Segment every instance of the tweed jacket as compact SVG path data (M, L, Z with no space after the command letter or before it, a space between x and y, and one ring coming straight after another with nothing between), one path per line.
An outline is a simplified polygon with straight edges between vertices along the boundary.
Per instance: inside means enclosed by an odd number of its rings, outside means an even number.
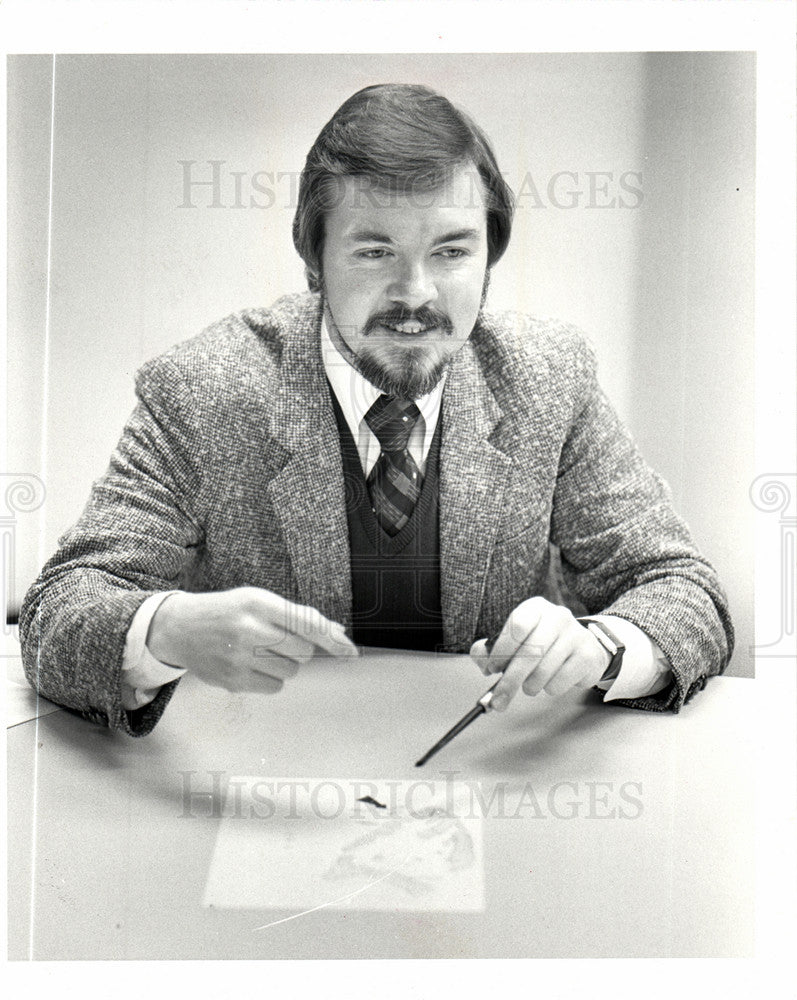
M230 316L143 366L136 377L138 402L105 473L95 484L81 520L67 532L23 602L20 625L26 675L41 694L94 720L139 736L153 728L178 682L164 686L151 704L130 713L121 706L121 666L127 629L139 605L152 593L175 588L204 592L254 584L320 610L326 617L350 625L352 610L350 563L340 443L320 353L320 298L309 293L282 297L271 310L255 309ZM626 703L638 708L675 711L728 662L733 634L722 589L670 504L667 488L645 463L598 386L592 349L574 328L521 315L484 313L452 364L443 395L440 470L441 597L446 649L465 652L476 638L497 634L509 613L525 599L545 591L551 543L559 548L565 580L589 613L602 611L629 619L654 639L670 660L675 681L661 693Z

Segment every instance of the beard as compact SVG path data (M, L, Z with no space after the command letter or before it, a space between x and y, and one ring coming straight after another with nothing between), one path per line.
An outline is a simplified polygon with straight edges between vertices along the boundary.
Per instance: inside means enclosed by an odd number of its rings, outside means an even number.
M452 361L450 357L431 357L416 349L399 350L388 361L368 351L363 351L356 355L352 351L347 354L351 364L364 378L381 392L392 397L415 400L433 391Z
M329 318L330 335L338 350L352 367L380 392L392 397L415 400L432 392L452 363L454 355L444 351L425 352L422 347L402 347L377 341L373 348L365 346L356 353L346 344L327 306L326 313ZM440 337L445 338L454 334L450 317L426 305L415 311L397 305L394 309L370 316L362 332L363 339L372 335L383 326L394 327L403 323L414 322L426 328L436 328ZM485 303L490 277L489 267L485 274L481 297L479 316ZM322 281L322 296L327 300Z

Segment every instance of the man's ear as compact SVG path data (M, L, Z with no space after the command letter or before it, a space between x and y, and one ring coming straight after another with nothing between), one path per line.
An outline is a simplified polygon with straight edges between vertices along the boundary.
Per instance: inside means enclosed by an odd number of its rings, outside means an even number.
M305 274L308 287L311 292L317 293L322 291L322 283L321 276L319 271L306 265L305 270Z

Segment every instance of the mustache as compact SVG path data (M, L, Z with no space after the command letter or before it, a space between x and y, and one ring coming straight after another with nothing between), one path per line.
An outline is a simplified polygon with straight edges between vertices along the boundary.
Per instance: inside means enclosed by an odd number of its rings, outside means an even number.
M453 324L447 315L428 306L423 306L416 310L410 309L401 305L397 305L393 308L370 316L363 329L362 336L368 336L380 326L396 326L404 323L413 322L427 328L434 327L449 335L453 333Z

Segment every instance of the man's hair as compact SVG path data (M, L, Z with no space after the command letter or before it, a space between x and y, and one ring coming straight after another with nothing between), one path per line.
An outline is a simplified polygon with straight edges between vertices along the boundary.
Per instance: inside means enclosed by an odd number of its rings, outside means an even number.
M502 177L489 142L477 125L445 98L425 86L388 84L365 87L349 98L323 128L309 152L301 177L293 229L293 243L306 265L308 284L312 291L320 290L325 215L339 195L338 178L357 177L368 179L380 189L405 195L433 190L442 185L457 166L474 165L485 188L487 215L488 269L503 255L510 237L514 203L512 192Z

